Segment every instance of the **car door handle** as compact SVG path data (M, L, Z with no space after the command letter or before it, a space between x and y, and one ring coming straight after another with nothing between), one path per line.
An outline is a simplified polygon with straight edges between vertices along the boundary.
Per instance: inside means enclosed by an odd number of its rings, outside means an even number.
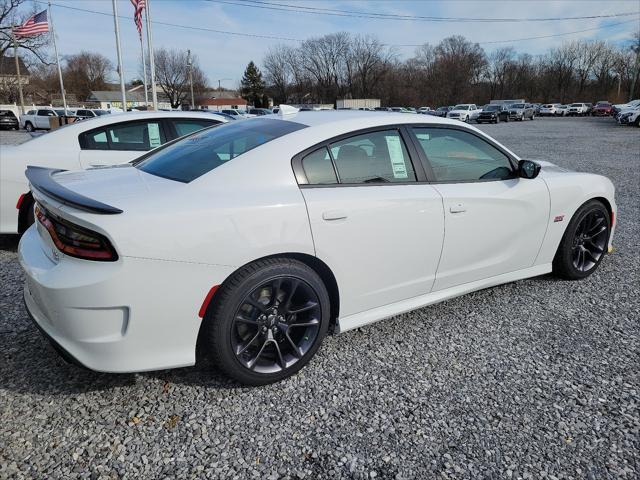
M323 212L322 217L325 221L330 221L344 219L348 218L346 212L339 210L331 210L333 211L329 211Z
M462 213L466 212L466 207L461 203L457 203L459 204L451 205L450 208L450 213L456 214L457 213Z

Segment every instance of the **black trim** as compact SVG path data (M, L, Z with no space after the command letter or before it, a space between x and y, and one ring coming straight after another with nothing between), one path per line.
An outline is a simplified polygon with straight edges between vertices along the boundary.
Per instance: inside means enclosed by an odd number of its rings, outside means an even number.
M31 190L35 189L41 191L46 194L63 203L88 212L104 214L116 214L123 213L123 210L114 207L90 198L70 190L56 182L53 178L54 174L65 171L65 170L31 166L28 166L25 174L31 186Z
M31 312L27 304L25 299L23 298L24 305L29 317L34 325L39 331L43 336L51 345L65 362L69 363L87 370L92 370L83 364L76 358L65 349L48 334L39 324Z
M293 156L291 162L293 171L300 188L320 188L390 186L405 185L430 184L478 183L482 182L505 181L505 179L494 179L451 181L437 181L426 155L412 129L417 128L436 128L462 131L468 133L489 144L507 157L512 168L514 178L518 178L517 169L518 160L490 138L485 137L464 126L442 124L420 123L404 123L402 124L393 124L371 127L353 131L322 141L308 148ZM331 154L331 144L348 138L376 131L385 131L388 130L398 130L407 150L415 172L417 181L380 183L364 183L352 184L346 183L324 184L309 184L302 165L303 158L309 154L323 147L327 148Z

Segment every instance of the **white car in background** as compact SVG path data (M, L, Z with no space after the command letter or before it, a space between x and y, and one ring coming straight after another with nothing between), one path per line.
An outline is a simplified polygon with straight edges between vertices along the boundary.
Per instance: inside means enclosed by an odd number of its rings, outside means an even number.
M458 104L451 110L447 114L447 118L455 119L467 123L473 120L477 119L482 110L483 109L479 108L474 104Z
M587 104L583 103L573 103L569 105L569 106L567 114L569 115L573 115L582 116L588 114L589 110L589 108Z
M539 115L542 116L554 116L557 114L558 108L561 104L544 104L540 107L540 111Z
M40 129L46 130L50 130L50 117L61 117L65 115L65 112L63 108L41 107L27 111L25 114L20 115L20 127L30 132ZM71 110L67 109L67 114L69 114Z
M556 106L556 115L559 116L567 116L569 111L569 105L567 104L560 104Z
M620 112L617 118L618 123L622 125L631 125L640 126L640 103L638 106L631 108L623 110Z
M74 170L108 166L128 162L169 141L205 127L228 122L224 117L213 114L193 112L139 112L102 116L64 126L15 146L3 145L0 160L0 233L22 233L33 221L33 201L24 173L28 165L68 170Z
M45 335L69 357L91 369L109 372L132 372L194 365L198 354L211 357L222 370L240 382L256 385L273 382L294 374L312 358L328 331L341 332L473 291L551 272L568 279L582 279L595 271L611 245L616 213L613 184L603 176L568 171L550 163L524 160L473 126L433 116L354 111L299 112L281 105L284 115L271 115L200 131L149 153L130 165L74 172L29 167L27 173L36 203L37 223L24 234L19 245L19 258L26 275L24 297L28 311Z

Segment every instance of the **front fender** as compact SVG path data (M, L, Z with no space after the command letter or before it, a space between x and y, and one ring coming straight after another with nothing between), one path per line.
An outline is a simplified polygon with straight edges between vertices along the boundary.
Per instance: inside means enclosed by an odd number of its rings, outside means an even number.
M543 165L541 176L549 188L550 196L550 215L547 233L535 264L550 263L553 259L563 235L569 223L576 212L583 204L592 199L601 199L609 209L613 219L614 219L609 240L609 247L612 247L612 242L617 221L617 207L615 201L615 187L609 179L603 176L592 174L556 170L550 167L546 173Z

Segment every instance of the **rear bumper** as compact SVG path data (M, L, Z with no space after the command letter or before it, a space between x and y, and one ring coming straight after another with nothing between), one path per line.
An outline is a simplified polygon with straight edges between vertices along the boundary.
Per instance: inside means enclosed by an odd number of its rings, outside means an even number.
M58 260L51 259L46 252L51 248L41 238L37 228L33 225L22 237L19 247L19 259L25 273L24 301L31 317L38 327L64 357L91 370L122 373L180 367L194 364L196 343L201 321L197 312L212 285L221 284L231 268L123 257L116 262L95 262L71 258L57 251Z

